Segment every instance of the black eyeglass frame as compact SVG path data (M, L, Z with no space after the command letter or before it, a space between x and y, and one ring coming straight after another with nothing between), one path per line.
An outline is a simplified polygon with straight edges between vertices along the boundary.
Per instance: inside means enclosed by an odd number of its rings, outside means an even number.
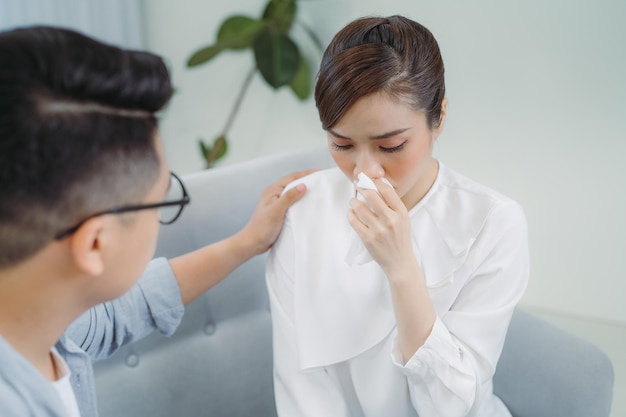
M189 204L191 199L181 179L177 175L172 172L170 172L171 177L178 181L181 187L183 194L182 198L178 200L166 201L156 203L122 206L98 212L91 215L85 218L72 227L59 232L55 236L55 240L61 240L77 231L84 223L93 218L104 215L113 214L119 214L128 212L174 206L179 206L179 210L172 220L164 222L159 220L160 224L167 225L174 223L181 215L185 206Z

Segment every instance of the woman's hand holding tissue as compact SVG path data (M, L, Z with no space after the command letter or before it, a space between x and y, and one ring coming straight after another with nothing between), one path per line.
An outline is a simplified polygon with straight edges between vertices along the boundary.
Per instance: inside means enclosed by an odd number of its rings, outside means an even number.
M381 179L374 179L374 184L378 190L357 188L358 193L364 198L365 203L356 198L350 199L350 209L348 213L348 221L374 259L386 273L389 278L399 275L394 271L403 272L415 268L417 263L412 246L410 222L407 209L395 191L393 187Z
M378 191L371 189L357 189L366 202L351 198L348 220L375 261L380 265L388 280L398 331L398 347L405 364L429 336L436 318L436 314L426 287L423 272L413 249L409 214L405 205L392 187L380 179L375 179L374 184Z

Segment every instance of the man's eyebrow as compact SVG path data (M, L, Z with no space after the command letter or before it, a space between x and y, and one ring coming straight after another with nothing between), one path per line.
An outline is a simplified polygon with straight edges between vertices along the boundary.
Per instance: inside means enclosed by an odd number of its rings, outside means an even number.
M400 134L410 129L411 128L400 128L402 129L398 129L378 135L372 136L368 138L374 140L386 139ZM343 135L339 134L331 129L328 129L328 133L329 132L334 136L341 139L351 140L351 138Z

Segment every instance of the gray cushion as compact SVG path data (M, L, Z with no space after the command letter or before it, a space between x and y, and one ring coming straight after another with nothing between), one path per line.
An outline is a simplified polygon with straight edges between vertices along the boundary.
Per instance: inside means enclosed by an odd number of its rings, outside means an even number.
M611 407L614 375L612 365L607 355L594 345L533 315L518 308L513 317L494 380L495 391L510 409L514 417L546 417L565 416L574 417L609 416Z

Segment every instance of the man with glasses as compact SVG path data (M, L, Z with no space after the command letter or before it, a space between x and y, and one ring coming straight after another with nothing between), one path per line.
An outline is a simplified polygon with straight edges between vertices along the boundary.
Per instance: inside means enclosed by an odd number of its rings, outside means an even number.
M143 337L156 329L165 334L173 333L182 317L184 306L230 274L238 265L269 248L280 231L286 209L304 194L304 185L280 194L288 183L309 172L293 173L266 189L249 223L236 235L173 260L153 259L159 224L174 223L191 199L179 177L169 172L158 131L156 113L166 105L172 93L168 71L160 58L145 52L129 51L106 45L72 31L42 27L35 27L0 33L0 416L97 416L91 359L107 357L122 345Z
M55 239L60 240L78 230L84 223L93 218L109 214L117 214L148 209L159 209L159 222L164 225L168 225L174 223L182 213L184 207L190 202L190 198L180 178L172 172L169 173L174 181L170 181L167 197L164 201L155 203L132 205L117 207L97 212L90 215L71 227L63 230L55 234Z

